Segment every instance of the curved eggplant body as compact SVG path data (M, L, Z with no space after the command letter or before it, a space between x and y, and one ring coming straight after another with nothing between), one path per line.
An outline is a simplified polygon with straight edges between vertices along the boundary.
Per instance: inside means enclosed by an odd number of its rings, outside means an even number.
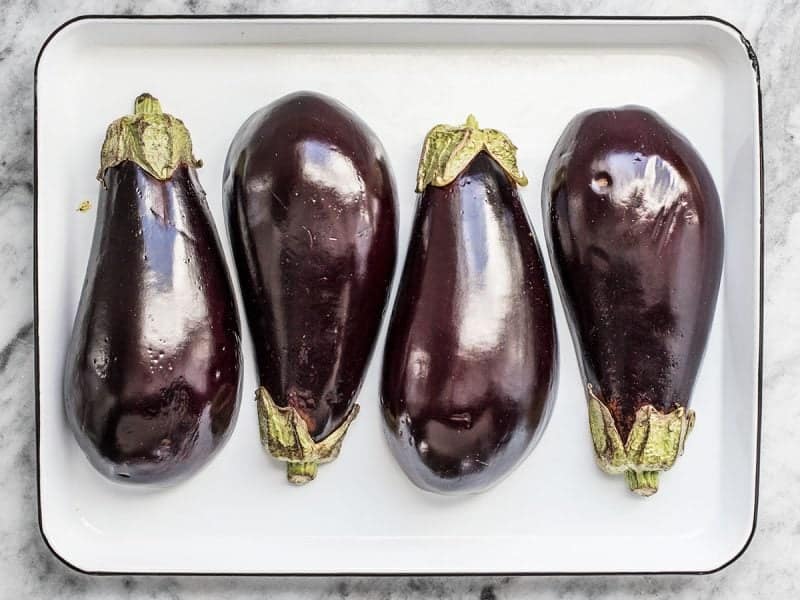
M275 457L289 462L289 480L297 484L314 478L317 463L332 460L338 454L341 439L357 411L355 403L378 333L396 263L397 227L394 180L379 140L359 118L333 99L305 92L284 97L255 113L239 130L229 151L225 169L224 188L228 225L248 320L254 343L260 384L258 409L263 444Z
M422 489L442 493L482 492L510 472L534 448L549 419L554 396L557 367L557 349L551 298L545 270L537 244L514 182L489 154L481 151L453 181L441 187L427 185L420 196L406 261L387 338L383 368L382 399L386 435L393 454L409 478Z
M688 406L714 315L723 259L723 226L719 198L709 171L690 143L653 112L636 106L618 109L588 111L573 118L553 151L545 174L542 197L546 236L577 352L588 401L593 439L600 466L609 473L625 473L632 490L647 496L657 491L657 473L673 465L695 420Z
M126 160L105 170L88 270L67 355L64 382L66 415L80 445L96 469L107 477L134 482L164 482L189 475L208 461L231 433L238 409L241 373L240 328L232 288L212 218L193 166L182 164L165 180L158 180L133 161Z

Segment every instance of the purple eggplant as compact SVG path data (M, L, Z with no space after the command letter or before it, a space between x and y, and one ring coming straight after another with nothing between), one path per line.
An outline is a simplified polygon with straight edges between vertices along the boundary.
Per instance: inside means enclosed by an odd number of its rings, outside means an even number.
M463 493L483 491L512 471L536 445L548 422L554 400L557 368L557 346L551 295L540 251L516 187L528 182L516 165L516 148L502 132L479 129L473 116L461 127L437 126L430 131L424 143L417 182L418 204L407 256L386 341L382 383L382 405L386 436L392 452L409 479L422 489L442 493Z
M238 131L229 151L224 172L224 192L228 226L249 326L253 339L260 385L256 395L262 445L276 458L286 461L289 481L300 485L316 477L317 464L333 460L339 453L343 437L359 409L355 401L378 335L395 267L397 247L396 199L393 175L380 142L368 126L342 104L319 94L299 92L280 99L253 114Z
M80 302L66 358L64 392L67 419L82 449L99 472L110 478L132 482L169 482L187 476L204 465L229 437L237 416L241 375L240 328L233 290L215 227L194 168L201 164L193 156L189 134L181 121L162 112L158 100L145 93L136 99L134 114L111 123L104 142L98 179L102 182L92 248Z
M647 497L657 491L659 472L672 468L696 419L689 403L715 311L723 258L723 225L719 198L709 171L692 145L653 111L632 106L617 109L587 111L575 117L560 138L550 158L544 179L542 197L546 235L578 358L589 409L590 429L598 464L608 474L624 473L631 490Z

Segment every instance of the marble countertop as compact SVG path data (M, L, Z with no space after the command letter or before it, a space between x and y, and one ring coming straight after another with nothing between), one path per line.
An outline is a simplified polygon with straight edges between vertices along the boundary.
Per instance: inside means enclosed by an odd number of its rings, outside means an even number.
M800 313L790 308L800 289L800 251L800 183L800 68L798 64L800 13L792 1L740 0L580 0L403 0L372 2L366 0L176 1L89 0L52 3L33 0L9 0L3 3L0 42L0 193L0 475L0 598L218 598L405 598L446 597L488 600L499 598L713 598L800 598L800 514L793 494L800 494L800 438L791 429L800 419L800 405L792 395L800 375L791 365L800 357ZM753 44L760 61L763 94L766 209L766 294L762 462L758 530L747 552L729 568L709 576L422 578L274 578L90 577L73 572L52 556L39 535L36 506L32 308L33 136L33 68L38 49L50 32L63 22L82 13L222 13L288 13L431 13L637 15L713 14L736 24Z

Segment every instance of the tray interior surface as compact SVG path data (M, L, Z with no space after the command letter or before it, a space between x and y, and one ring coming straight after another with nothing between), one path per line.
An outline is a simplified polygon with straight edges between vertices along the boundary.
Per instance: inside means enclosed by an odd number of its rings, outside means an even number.
M724 565L744 548L753 528L757 463L760 267L759 144L757 82L746 50L735 31L713 20L658 21L314 18L306 19L93 19L76 21L59 31L44 49L37 71L37 198L40 505L43 534L56 553L78 569L96 572L264 573L593 572L708 571ZM75 211L82 199L96 200L99 150L107 123L132 109L133 97L145 90L159 97L165 110L182 118L192 132L195 152L205 163L199 174L232 267L222 211L221 174L227 147L244 118L265 104L299 88L323 92L344 102L367 122L382 140L394 170L399 196L401 267L415 206L414 179L422 139L432 124L461 122L471 112L485 125L505 131L519 148L519 161L531 183L520 191L542 249L541 178L549 153L570 117L586 108L638 104L653 108L690 139L708 164L722 198L726 229L726 262L715 322L692 400L698 423L677 466L663 477L660 493L646 501L630 494L621 478L608 478L595 467L575 354L557 293L555 299L560 348L558 397L549 427L534 453L506 479L484 495L440 498L413 488L389 454L381 429L378 388L385 324L359 398L362 410L337 461L322 467L315 483L298 489L286 484L283 466L266 456L260 447L252 391L256 388L250 336L245 332L245 374L239 422L229 443L200 474L172 489L140 489L108 483L90 468L65 424L61 390L62 365L86 267L96 212Z

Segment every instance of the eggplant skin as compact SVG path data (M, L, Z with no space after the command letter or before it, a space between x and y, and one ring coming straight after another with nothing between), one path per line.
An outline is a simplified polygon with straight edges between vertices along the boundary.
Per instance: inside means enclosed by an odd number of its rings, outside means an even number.
M392 452L410 480L422 489L442 493L482 492L511 471L536 445L548 422L555 394L557 367L557 345L551 297L543 261L515 185L490 155L481 151L455 180L443 187L427 186L420 196L403 273L387 337L383 367L382 398L385 432Z
M224 195L228 227L250 330L252 334L260 383L278 406L294 408L303 419L314 441L319 442L340 426L352 410L376 341L394 272L397 249L396 193L393 176L380 141L363 121L339 102L318 93L298 92L279 99L253 114L236 134L228 154L224 172Z
M664 414L678 407L688 407L714 315L723 261L723 224L718 194L708 169L690 143L654 112L635 105L616 109L590 110L575 117L564 131L551 156L545 173L542 197L546 236L585 383L612 414L623 443L627 439L638 409L649 404Z
M195 472L216 453L231 434L238 410L241 377L240 326L231 283L203 191L192 167L180 166L168 181L157 180L132 161L125 161L105 171L88 269L67 355L64 382L66 417L80 445L98 472L112 479L140 483L174 482Z

